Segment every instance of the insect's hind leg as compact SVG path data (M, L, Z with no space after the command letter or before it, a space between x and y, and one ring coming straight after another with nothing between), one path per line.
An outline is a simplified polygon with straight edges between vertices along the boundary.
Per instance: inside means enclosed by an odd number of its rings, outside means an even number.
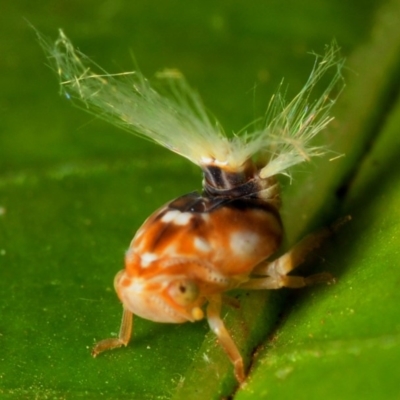
M309 285L325 282L331 282L335 280L332 275L328 273L315 274L308 277L294 276L287 275L302 263L310 252L321 245L321 243L334 233L337 229L351 218L349 216L339 220L329 228L326 228L314 233L308 235L283 255L274 261L262 263L253 270L254 277L240 285L240 288L253 289L278 289L282 287L299 288Z

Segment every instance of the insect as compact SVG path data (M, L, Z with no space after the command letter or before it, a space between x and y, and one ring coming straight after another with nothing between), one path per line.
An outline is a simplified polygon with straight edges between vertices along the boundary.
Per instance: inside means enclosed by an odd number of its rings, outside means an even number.
M323 147L312 145L312 139L333 120L329 113L335 100L329 96L341 78L342 60L338 58L338 48L334 45L327 48L325 55L316 57L314 66L304 88L290 102L285 101L281 90L271 99L263 124L252 132L245 131L228 138L220 125L209 116L199 96L191 89L178 71L167 71L162 74L170 86L172 96L164 97L155 90L139 71L112 75L101 69L73 46L61 29L57 41L52 45L39 34L39 39L59 76L61 90L67 97L76 99L106 120L153 141L188 159L200 167L203 173L203 191L189 193L166 204L150 216L136 233L125 256L125 269L117 273L113 284L123 307L123 316L118 337L104 340L96 344L92 352L93 357L104 351L127 345L130 339L134 314L153 321L167 323L193 322L207 318L209 324L232 363L237 380L242 383L246 377L243 359L221 317L222 295L233 289L275 289L283 287L295 288L326 279L327 275L319 274L306 277L287 275L302 262L309 251L316 247L329 233L328 229L309 235L279 258L272 259L281 244L283 231L280 215L280 191L276 175L287 174L290 167L326 153ZM322 95L312 102L311 95L320 79L329 70L333 70L333 76Z

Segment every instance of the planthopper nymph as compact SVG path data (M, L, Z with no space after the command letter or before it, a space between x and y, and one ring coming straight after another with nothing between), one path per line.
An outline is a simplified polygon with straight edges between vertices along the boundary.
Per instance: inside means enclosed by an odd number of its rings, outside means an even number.
M315 55L315 63L308 79L300 93L288 102L279 90L271 100L262 126L228 137L218 123L210 117L197 93L192 90L178 71L167 71L161 74L170 86L170 96L165 97L155 90L139 71L112 75L101 69L73 46L61 30L57 41L52 44L39 35L39 40L59 77L62 92L69 98L76 99L90 111L113 123L155 142L188 159L200 167L203 173L202 192L193 192L179 197L160 208L147 219L136 233L125 255L125 269L117 273L114 282L115 289L124 309L119 337L102 340L92 350L93 357L106 350L128 345L131 336L133 315L164 323L194 322L205 318L232 363L237 381L244 382L246 375L243 359L221 317L222 295L233 289L275 289L283 287L298 288L314 282L328 280L327 275L319 274L305 278L288 274L302 262L309 251L316 247L329 233L329 228L308 236L280 257L272 258L281 245L283 230L280 215L280 191L276 175L286 173L293 166L324 154L324 149L312 144L312 139L327 126L332 119L330 111L335 99L330 95L341 78L342 61L338 55L338 48L334 45L327 48L323 56ZM328 70L334 73L322 95L311 101L311 96L317 84Z

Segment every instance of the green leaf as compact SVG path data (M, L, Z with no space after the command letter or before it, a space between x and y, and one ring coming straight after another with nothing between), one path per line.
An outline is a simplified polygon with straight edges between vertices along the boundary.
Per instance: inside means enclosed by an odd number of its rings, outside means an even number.
M305 51L321 51L335 37L346 53L358 46L349 61L348 84L336 113L337 124L326 139L334 139L333 149L346 157L330 163L326 159L295 173L293 184L285 187L283 216L291 244L307 231L340 215L351 214L353 218L318 254L326 260L303 272L328 270L338 277L337 285L313 287L297 292L234 293L241 301L241 308L226 307L226 322L251 369L248 383L235 394L238 399L283 398L398 398L396 382L399 328L397 255L398 251L398 173L395 167L399 141L397 133L399 110L396 104L399 44L399 1L388 2L372 19L377 2L285 2L252 2L193 2L190 7L178 0L154 3L146 1L93 3L61 2L57 8L43 5L43 9L30 10L19 0L3 11L6 34L0 41L2 57L0 112L0 349L0 398L13 399L137 398L142 399L216 399L233 395L236 387L232 367L205 323L163 326L135 317L133 339L129 346L92 359L89 352L95 341L117 334L122 310L112 287L113 276L123 267L123 255L133 234L147 216L168 200L201 187L200 172L183 160L151 144L125 134L71 107L67 99L57 97L57 79L52 76L28 26L14 17L24 15L40 30L55 37L57 28L62 26L78 47L111 72L133 69L128 50L132 47L145 75L165 66L181 68L228 130L238 130L261 112L283 75L294 95L307 77L313 59ZM258 87L255 94L251 91L256 78Z

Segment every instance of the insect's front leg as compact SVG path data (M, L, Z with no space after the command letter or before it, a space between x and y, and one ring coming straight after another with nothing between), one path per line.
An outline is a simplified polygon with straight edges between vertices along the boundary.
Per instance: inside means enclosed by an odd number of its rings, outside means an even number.
M221 310L221 295L215 295L209 298L209 303L207 309L207 317L210 328L216 335L220 344L233 364L235 376L239 383L244 383L245 377L243 359L235 343L226 328L220 316Z
M123 314L119 333L118 337L106 339L99 342L95 345L92 351L92 356L95 357L99 354L107 350L111 350L123 346L127 346L131 337L132 330L133 314L125 308L123 310Z

